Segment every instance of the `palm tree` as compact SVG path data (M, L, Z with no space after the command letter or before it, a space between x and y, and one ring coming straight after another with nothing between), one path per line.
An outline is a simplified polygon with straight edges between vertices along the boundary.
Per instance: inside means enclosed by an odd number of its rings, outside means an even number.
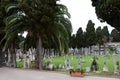
M6 2L8 3L8 1L6 1L1 0L0 3L0 40L2 40L3 36L4 38L5 32L4 30L5 26L4 19L6 15L5 8L6 3L5 5ZM1 53L0 57L0 61L2 60L3 61L2 58L3 60L4 51L3 53L2 48L5 42L5 40L1 43L0 48L0 53ZM2 62L1 62L1 63L2 63Z
M6 20L6 34L4 38L6 38L7 39L5 47L6 48L8 44L8 42L11 42L11 39L15 38L19 32L24 31L28 31L28 36L32 37L36 37L37 39L37 50L36 63L38 68L41 69L42 69L42 64L43 66L42 59L42 47L43 39L48 36L49 36L54 40L58 47L60 51L66 50L68 50L69 35L67 34L71 33L72 29L71 24L69 20L69 14L67 8L63 5L57 3L57 0L36 0L32 1L28 0L21 0L19 6L16 6L16 9L17 7L19 11L18 12L22 11L22 12L18 17L18 14L13 14L7 17ZM8 12L9 11L11 10L13 5L12 5L7 8ZM68 15L68 17L63 16L65 15ZM49 39L48 40L49 42Z
M15 31L15 30L19 25L15 23L19 23L14 21L18 18L15 17L18 15L16 15L18 8L16 7L17 3L17 1L13 0L9 0L5 1L1 0L0 4L1 4L0 8L3 9L1 11L3 12L1 12L3 17L2 18L3 23L2 21L3 25L4 23L4 28L3 29L5 34L4 35L4 36L1 41L1 45L3 42L4 41L5 41L4 48L3 46L3 51L6 51L4 50L9 49L10 50L11 58L12 59L10 59L13 64L14 67L16 67L16 58L15 49L16 45L15 47L16 41L16 39L18 35L18 32L21 32L18 30Z
M5 14L6 14L4 10L4 6L3 1L0 1L0 41L2 39L5 33L4 31L5 25L4 21L3 20L5 16Z
M2 20L2 16L0 16L0 40L4 37L5 33L3 29L4 29L4 24ZM4 55L3 51L2 53L2 48L4 44L4 43L5 42L1 43L0 50L0 66L2 66L2 64L4 60L3 61Z

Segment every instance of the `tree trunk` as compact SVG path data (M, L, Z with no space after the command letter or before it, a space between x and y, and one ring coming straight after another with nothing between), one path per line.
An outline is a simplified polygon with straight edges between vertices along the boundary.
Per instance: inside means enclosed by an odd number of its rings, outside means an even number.
M91 55L91 51L92 47L90 45L89 49L90 47L90 53Z
M12 67L16 67L16 57L15 46L13 42L11 45L11 51L10 49L11 53L10 51L11 55L11 61L12 59L11 63L12 61Z
M5 52L2 52L2 47L0 47L0 67L5 65L3 64L5 61Z
M7 64L5 64L9 67L10 67L11 61L11 55L9 47L8 50L8 55Z
M62 56L61 52L59 50L59 56Z
M98 46L99 48L99 56L100 54L100 45Z
M88 48L88 53L90 56L90 45Z
M82 52L85 56L85 48L83 46L83 52Z
M104 43L104 56L106 53L106 43Z
M43 64L43 60L42 49L42 43L41 36L39 34L38 39L37 52L38 57L37 55L38 68L41 70L44 68L42 68Z

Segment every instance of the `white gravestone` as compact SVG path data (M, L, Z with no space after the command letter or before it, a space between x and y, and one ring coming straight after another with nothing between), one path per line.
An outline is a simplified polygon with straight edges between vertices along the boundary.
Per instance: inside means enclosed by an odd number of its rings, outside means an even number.
M108 69L106 65L104 65L103 70L103 72L108 72Z
M66 68L70 68L70 61L71 60L67 59L66 58L65 63Z
M108 69L106 65L106 57L104 57L104 63L103 72L108 72Z
M119 66L115 65L114 66L114 74L119 74L119 72L117 68Z
M86 67L86 72L90 72L90 67Z
M24 53L24 68L30 68L29 63L30 65L30 60L28 55L27 57Z
M54 65L50 63L49 65L49 69L52 70L53 70L54 66Z
M113 58L114 62L114 74L118 74L119 73L118 70L118 65L116 64L117 62L117 56L114 54Z

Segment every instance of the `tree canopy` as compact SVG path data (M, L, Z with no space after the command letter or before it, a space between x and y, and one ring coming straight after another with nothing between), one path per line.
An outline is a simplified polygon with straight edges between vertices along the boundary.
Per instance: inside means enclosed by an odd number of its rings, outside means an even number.
M109 34L108 27L106 26L104 26L102 30L103 36L106 37L106 40L108 43L109 39Z
M87 41L87 44L90 46L94 45L96 43L95 38L96 37L94 25L96 25L90 20L89 19L86 30L86 35L87 39L86 37Z
M120 34L118 30L114 29L111 31L112 42L120 42Z
M77 48L79 48L83 47L83 43L84 45L83 40L83 31L81 27L80 27L77 32L76 35L76 44Z
M103 41L102 38L103 40L103 35L101 27L99 26L96 30L96 36L97 44L102 45L103 45Z
M106 22L105 21L109 24L114 27L118 30L120 31L120 0L91 0L92 2L92 4L95 8L98 19L102 22Z
M72 27L71 23L69 19L70 19L70 15L66 6L56 2L60 0L18 0L18 3L10 3L6 3L6 5L4 9L7 15L8 16L4 17L5 23L5 33L6 33L2 41L6 39L6 43L4 48L6 49L11 42L14 41L15 37L19 35L17 34L26 31L28 32L27 38L26 42L30 45L31 45L31 43L35 44L37 49L37 68L39 65L39 69L42 69L42 53L43 43L45 44L47 41L47 44L51 44L54 43L59 51L65 51L67 52L69 47L68 42L69 44L69 36L70 36L72 31ZM30 42L27 41L30 40ZM12 1L14 2L14 0Z

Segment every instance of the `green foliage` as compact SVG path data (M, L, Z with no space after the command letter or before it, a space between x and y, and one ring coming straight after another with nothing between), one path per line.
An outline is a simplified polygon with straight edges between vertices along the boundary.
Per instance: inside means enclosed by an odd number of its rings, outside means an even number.
M82 74L85 73L85 69L81 69L80 71Z
M111 55L115 52L116 52L116 49L112 47L108 47L108 50Z
M77 60L76 56L72 56L66 57L62 56L60 57L56 57L51 60L52 61L52 65L53 64L56 66L60 65L58 64L66 65L64 64L65 58L69 58L71 63L71 67L72 65L73 67L74 68L69 70L70 72L78 70L76 71L79 71L84 72L86 67L90 67L92 62L92 57L93 59L94 55L84 56L83 54L82 59L86 60L85 61L84 63L81 62L82 69L81 70L77 68L78 62L78 58ZM114 72L114 65L113 56L109 55L111 56L106 56L106 65L108 68L109 72ZM104 62L103 64L104 60L103 62L104 58L105 57L101 55L101 57L99 54L97 62L98 64L98 69L99 71L103 71L103 70ZM20 61L18 63L17 61L17 66L21 68L23 67L23 63L24 62ZM49 59L45 59L44 61L45 65L47 65L51 62L50 61ZM120 55L117 56L118 60L119 62L120 60ZM32 63L30 63L30 66L32 66ZM120 67L120 65L118 66ZM120 68L118 69L120 70Z
M120 14L119 16L120 12L119 9L120 11L120 1L118 0L91 0L92 2L92 4L95 8L98 19L102 22L106 22L105 21L109 24L114 27L119 31L120 31Z
M76 37L74 33L70 38L70 47L72 47L74 49L76 46Z
M65 57L66 56L60 57L56 57L52 59L52 63L56 66L60 64L65 65L64 60L65 62L66 58L69 58L70 60L71 65L75 70L77 67L78 63L78 59L76 55L75 56L71 56ZM83 63L82 62L80 63L82 67L82 69L85 69L86 67L90 67L92 62L92 60L94 56L95 55L88 55L90 56L86 55L88 56L82 55L82 60L86 61ZM107 66L109 71L112 72L114 71L114 67L113 56L109 55L111 56L107 56L106 59L106 66ZM99 54L97 62L98 66L98 70L101 71L103 71L104 62L103 59L104 61L104 56L100 55ZM118 59L120 62L120 57L118 54Z
M106 26L104 26L102 30L103 36L106 37L106 42L109 42L109 34L108 27Z
M30 27L29 28L28 34L32 33L32 36L37 35L39 33L42 38L42 39L44 46L50 48L51 46L53 47L56 46L54 47L60 50L58 51L62 51L65 50L66 52L68 51L69 35L70 33L71 35L72 28L71 23L69 19L70 18L70 14L68 12L67 7L61 4L57 4L56 1L58 0L48 0L42 1L44 0L34 1L24 0L19 4L21 9L24 10L25 14L28 16L29 20L28 22ZM64 17L64 15L68 16L68 18L66 17ZM54 46L52 45L53 43L54 45ZM35 6L36 4L36 8ZM28 3L29 2L31 3ZM45 6L42 6L43 5ZM46 45L48 46L45 46Z
M69 69L70 75L73 71L74 72L76 71L73 69Z
M88 46L92 46L92 45L96 44L96 39L95 41L96 37L94 25L96 25L90 20L89 20L87 25L86 32L87 42Z
M24 62L22 61L18 61L17 64L17 68L23 68L24 66ZM31 61L29 65L30 65L30 69L32 67L33 63Z
M23 68L23 61L19 61L18 63L17 61L17 67L19 68Z
M49 60L44 60L44 65L49 66L49 64L52 62Z
M47 43L47 48L53 48L53 45L50 44L54 44L56 50L58 50L61 52L63 51L67 53L69 48L69 44L68 46L69 41L69 37L71 34L72 30L72 26L70 20L70 15L66 6L56 2L60 0L20 0L16 1L12 0L13 1L10 0L6 1L0 1L0 4L2 4L0 7L0 23L5 24L5 34L1 41L1 43L5 40L4 50L8 48L11 44L11 43L15 42L16 38L19 35L17 34L26 31L29 33L24 41L24 48L28 49L29 48L32 46L36 46L38 53L37 55L40 55L42 50L41 50L43 46L42 45L42 44L46 45ZM36 58L38 59L37 60L42 62L42 60L41 56ZM3 21L4 18L4 23ZM39 61L38 64L40 63ZM1 19L2 17L2 21Z
M7 1L3 2L7 5L2 5L4 6L4 10L7 16L3 17L5 16L1 17L6 19L5 20L6 27L5 29L6 33L2 41L6 39L5 49L6 48L7 48L11 41L12 42L16 36L19 36L16 34L26 31L28 31L28 36L26 37L30 39L31 43L30 41L31 44L29 44L28 39L27 39L24 41L27 47L27 48L35 45L37 46L35 42L37 40L36 37L38 37L38 33L42 38L43 43L45 46L46 44L49 49L51 46L55 48L55 49L59 49L59 51L63 51L68 52L69 45L68 47L69 40L69 36L70 36L72 31L72 27L71 23L69 19L70 19L70 15L66 6L61 4L58 4L57 1L59 0L36 0L38 1L34 0L30 1L31 0L21 0L17 2L13 1L11 5L11 3L7 3ZM32 39L29 38L30 36ZM2 1L1 5L3 3ZM53 43L54 45L54 46L52 45ZM66 15L67 17L64 16ZM1 7L0 9L2 9Z
M103 39L102 41L103 38L103 35L101 27L98 27L96 30L96 42L100 45L104 44L103 43Z
M70 74L73 72L80 72L81 74L85 73L85 69L81 69L77 68L75 69L69 69Z
M85 73L85 69L76 68L75 71L78 72L83 73L81 74Z
M87 40L87 33L85 32L83 32L83 47L88 47Z
M110 41L115 42L120 42L120 32L118 30L114 29L111 31L111 34L112 40Z
M83 37L83 31L81 27L80 27L77 32L76 35L76 44L77 48L79 48L83 47L84 44L83 39L84 35Z
M80 68L76 68L75 70L76 72L80 72L82 70Z

